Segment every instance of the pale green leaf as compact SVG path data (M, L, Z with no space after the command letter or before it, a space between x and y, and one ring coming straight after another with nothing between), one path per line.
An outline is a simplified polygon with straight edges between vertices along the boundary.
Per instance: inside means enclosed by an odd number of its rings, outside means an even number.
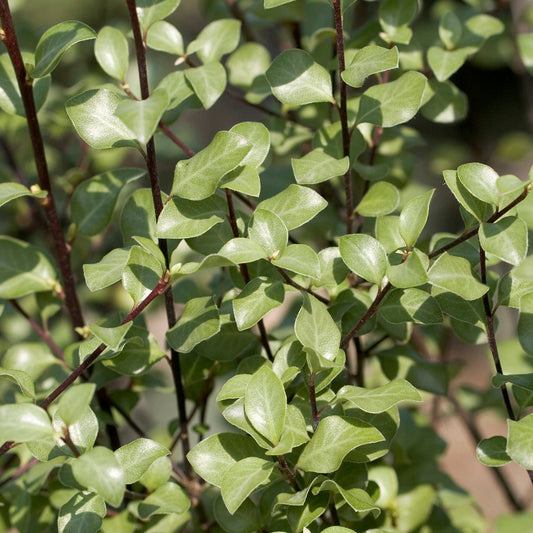
M138 17L142 28L145 34L152 24L167 17L173 13L180 4L181 0L136 0L136 8Z
M194 68L189 69L185 71L185 77L192 87L196 95L206 110L212 107L222 94L226 87L226 72L223 66L218 62L213 62Z
M479 230L479 238L482 248L502 260L515 266L521 263L526 257L528 246L528 231L526 223L517 217L509 216L500 219L494 223L482 223Z
M145 438L140 438L117 449L114 453L124 472L125 484L132 484L139 480L156 460L169 454L169 450L160 444L152 440Z
M466 94L457 88L451 81L440 82L432 78L428 84L424 96L425 102L421 110L424 117L434 122L447 124L457 122L464 118L467 114L468 102Z
M132 322L128 322L122 325L114 327L107 327L97 324L98 323L88 325L89 330L100 342L105 344L114 351L118 350L124 338L132 324Z
M95 45L95 56L102 69L110 76L122 82L124 82L129 63L129 56L128 43L126 38L120 30L110 26L104 26L99 32L96 38Z
M234 19L219 19L205 26L195 40L190 43L187 48L187 55L196 54L204 64L220 60L222 56L231 52L236 48L239 42L241 22Z
M178 56L184 54L184 48L182 35L175 26L166 21L160 20L151 25L148 31L146 40L147 46L155 50L161 51Z
M288 232L287 228L280 217L274 212L266 209L262 209L260 204L254 213L248 232L250 239L260 245L267 255L269 257L275 258L284 250L287 244L288 236Z
M35 389L33 381L31 376L26 372L22 370L12 369L7 369L0 366L0 377L3 377L16 384L17 384L23 394L28 397L34 399L35 397Z
M252 147L244 159L240 163L241 166L249 166L257 168L263 163L269 152L270 148L270 134L265 125L259 122L240 122L231 128L229 131L245 138L246 140Z
M102 521L106 514L106 507L104 498L98 495L86 492L77 492L65 503L60 507L57 520L57 525L58 533L74 533L78 532L89 533L96 533L101 530Z
M143 475L138 481L151 492L152 492L166 482L172 474L172 464L170 458L166 456L157 459L151 464Z
M350 269L362 278L373 283L380 285L386 272L387 264L387 259L385 251L381 243L369 235L365 234L354 234L341 237L339 245L339 249L343 260Z
M462 25L460 20L453 10L446 10L440 18L438 31L439 33L439 37L447 49L453 49L459 42L462 32Z
M530 73L533 71L533 33L522 33L517 36L517 40L518 50L523 63Z
M357 51L352 61L341 74L344 81L352 87L358 88L362 86L366 78L373 74L397 68L399 59L397 46L390 49L374 45L370 45L362 48Z
M429 211L429 205L435 189L432 189L427 192L413 198L407 202L400 215L399 222L399 231L408 249L411 248L416 242L426 223Z
M486 466L493 467L503 466L511 461L511 459L506 452L507 440L504 436L495 436L493 437L484 439L477 445L476 454L479 461Z
M245 195L259 197L261 190L261 183L258 170L252 166L243 166L241 165L224 176L220 181L218 185L219 188L225 188L240 192Z
M428 63L434 74L437 80L442 82L446 80L460 68L465 62L468 56L468 52L463 49L453 50L454 51L445 50L438 46L433 46L429 48L427 55Z
M478 163L469 163L460 166L457 170L457 174L458 178L467 190L475 197L484 202L497 206L499 202L499 193L497 185L498 175L492 168L484 164Z
M483 221L489 208L488 204L469 192L469 191L458 177L458 172L454 170L445 170L442 174L447 185L459 203L471 214L479 221Z
M7 441L24 442L52 437L54 433L50 419L45 410L31 403L24 403L20 404L5 404L0 407L0 441L2 444Z
M320 265L318 256L314 250L307 245L299 244L292 244L285 248L281 254L271 262L276 266L290 271L305 276L318 280L320 277Z
M228 59L226 65L228 72L229 83L245 90L250 89L255 80L264 74L268 68L271 62L270 54L267 48L258 43L248 42L239 47Z
M508 429L508 434L506 452L510 458L524 468L529 470L533 469L533 414L530 414L517 421L507 419Z
M264 7L265 9L269 9L277 7L294 1L295 0L264 0Z
M70 386L60 397L56 414L61 417L61 418L68 427L77 422L89 406L94 394L96 386L92 383L84 383L82 384Z
M136 304L146 298L157 285L163 274L163 267L157 258L152 255L139 246L134 246L131 250L126 267L124 269L122 276L122 282L124 287Z
M138 504L137 510L140 518L145 520L154 515L179 515L186 512L190 506L190 501L183 489L174 482L167 482L159 487L151 494Z
M5 183L0 183L0 207L15 199L25 196L31 196L37 198L45 198L47 194L46 191L42 191L42 190L34 192L29 189L23 185L18 183L13 183L7 182Z
M233 238L225 244L223 246L217 253L219 255L224 257L237 264L244 264L267 258L267 254L259 244L249 238Z
M105 255L99 262L83 265L83 270L86 283L89 290L93 292L109 286L121 280L123 272L129 260L130 252L130 248L117 248Z
M400 198L398 189L393 185L385 181L381 181L371 185L355 209L362 216L376 217L389 214L395 210L399 203Z
M391 323L400 323L410 322L426 324L440 324L443 320L443 316L440 308L435 298L423 290L413 288L409 288L404 290L394 290L389 292L380 306L379 311L380 315L386 320Z
M320 149L315 149L299 159L291 158L291 163L294 175L297 183L302 185L309 184L317 184L337 176L342 176L348 171L349 165L349 158L336 159Z

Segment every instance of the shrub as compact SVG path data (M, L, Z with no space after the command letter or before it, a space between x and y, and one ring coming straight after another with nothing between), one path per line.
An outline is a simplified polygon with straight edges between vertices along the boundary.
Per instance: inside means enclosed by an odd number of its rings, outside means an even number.
M531 139L524 133L502 138L493 157L495 141L467 121L496 113L476 99L470 116L460 77L477 80L485 67L533 65L533 34L515 35L509 3L486 0L423 2L409 0L235 0L203 2L204 27L195 31L196 3L177 0L131 0L106 7L104 24L93 1L41 12L35 2L14 2L17 35L7 0L0 0L1 34L6 50L0 57L0 143L2 150L0 277L2 332L0 439L2 460L0 529L37 532L228 531L426 532L485 531L487 525L472 497L438 467L445 445L431 424L450 408L461 416L478 440L476 412L497 406L507 419L508 433L480 440L477 450L479 461L493 469L514 460L531 476L533 469L533 281L527 234L532 225L529 176L508 174L512 161L531 158ZM453 336L472 344L487 344L494 362L493 390L449 387L461 368L447 358ZM532 515L517 512L499 519L498 532L522 531ZM497 344L495 332L499 315L515 333ZM494 470L515 511L524 510L503 476ZM462 143L452 125L463 121L475 136ZM517 114L517 103L505 99L501 125ZM156 335L164 315L167 348ZM442 169L444 180L423 174ZM433 415L418 408L433 401ZM211 130L222 119L227 129ZM52 15L61 19L40 27ZM84 21L68 20L79 11Z

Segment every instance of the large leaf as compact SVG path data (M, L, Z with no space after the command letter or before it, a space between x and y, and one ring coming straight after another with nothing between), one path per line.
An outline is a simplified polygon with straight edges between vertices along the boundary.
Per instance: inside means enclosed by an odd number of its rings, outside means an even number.
M499 193L497 183L499 176L492 168L484 164L478 163L468 163L458 167L457 172L457 176L466 189L473 195L481 201L497 206L499 202Z
M215 191L219 181L224 175L240 165L252 148L251 144L241 135L224 131L217 133L209 145L190 159L179 161L175 170L172 194L191 200L202 200L212 195Z
M24 442L53 437L54 431L50 419L45 410L31 403L24 403L22 404L8 404L0 406L0 441L2 444L7 441Z
M374 427L355 418L343 417L332 415L321 420L316 431L310 441L305 447L298 461L298 467L309 472L327 473L336 471L340 466L345 456L352 450L365 444L374 443L383 440L383 435Z
M256 208L248 231L250 239L260 245L268 257L275 258L285 249L288 238L288 233L287 228L280 217L273 212L266 209Z
M226 87L226 71L220 62L213 62L202 66L186 70L185 75L186 79L192 87L196 95L206 110L212 107L222 94Z
M240 29L241 25L240 21L233 19L219 19L205 26L195 40L190 43L187 48L187 54L190 55L195 53L200 59L205 64L220 60L222 56L231 52L237 47L240 37Z
M19 298L31 293L51 290L56 280L56 275L53 267L45 255L33 246L25 242L6 236L0 236L0 298L11 299Z
M43 77L50 73L56 67L64 53L73 45L79 42L94 39L97 35L90 27L78 21L64 21L48 29L41 37L37 45L35 55L35 67L31 74L33 78L38 78Z
M533 414L530 414L517 421L509 420L507 422L508 426L507 453L514 461L524 468L529 470L533 469Z
M298 49L291 49L283 52L274 60L266 72L266 76L275 97L284 104L292 106L298 106L311 103L322 102L334 102L332 91L331 77L326 69L314 61L313 57L308 52Z
M139 480L156 460L169 454L169 450L160 444L152 440L144 438L140 438L119 448L114 452L116 457L121 465L124 472L125 480L125 484L132 484Z
M408 121L413 118L422 104L423 96L426 86L426 79L421 73L411 71L404 74L396 80L388 83L373 86L366 90L361 97L357 118L358 123L368 122L383 127L391 127Z
M76 188L71 201L71 209L72 221L76 224L78 232L90 236L98 235L109 225L120 191L126 184L143 176L145 171L133 168L125 168L121 169L111 170L95 176L83 182Z
M328 360L333 361L337 355L339 348L341 338L341 334L333 319L324 305L313 296L304 293L304 299L303 304L297 316L295 324L295 334L304 347L312 349L314 352Z
M369 235L363 234L358 234L354 235L346 235L340 238L339 249L343 260L349 268L359 276L366 280L379 285L381 283L386 272L387 264L386 252L381 243Z
M320 149L315 149L299 159L291 159L291 163L294 175L297 183L302 185L309 184L317 184L337 176L342 176L348 171L349 165L349 158L345 157L341 159L337 159Z
M95 42L95 56L102 69L110 76L122 82L124 82L129 63L129 53L127 40L123 33L117 29L111 26L104 26L99 32Z
M377 73L392 69L397 68L399 59L397 46L391 49L370 45L358 50L352 61L341 74L344 81L352 87L358 88L362 86L366 78L371 75Z
M494 223L484 223L480 226L479 233L480 244L485 251L490 253L502 260L515 266L521 263L526 257L528 246L528 231L526 223L518 217L509 216L500 219Z

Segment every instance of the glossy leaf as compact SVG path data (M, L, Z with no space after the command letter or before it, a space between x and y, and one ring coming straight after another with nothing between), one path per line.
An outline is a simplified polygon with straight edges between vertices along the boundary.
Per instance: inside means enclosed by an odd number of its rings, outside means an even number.
M423 290L412 288L402 290L396 290L390 291L380 307L379 312L382 317L389 322L400 324L406 322L410 322L426 324L440 324L443 320L443 316L440 307L435 298Z
M23 185L18 183L13 183L8 182L4 183L0 183L0 207L15 199L25 196L30 196L38 198L43 198L47 195L46 191L38 191L34 192L29 189Z
M496 436L483 439L478 445L476 449L476 454L479 461L486 466L495 467L502 466L510 462L511 460L506 451L507 439L502 436Z
M352 87L358 88L362 86L366 78L373 74L397 68L399 59L398 56L398 48L394 47L390 49L372 45L361 48L357 51L352 61L341 74L344 81Z
M58 533L71 533L79 531L86 533L97 533L101 529L102 521L106 514L106 507L104 498L98 495L86 492L78 492L60 507L57 522Z
M190 508L190 503L189 499L182 488L175 483L171 482L167 482L159 487L139 504L137 508L140 517L145 520L149 518L153 515L166 514L178 515L186 512Z
M445 50L438 46L433 46L429 48L427 56L428 63L438 81L442 82L446 80L462 67L468 56L467 51L460 49L451 51Z
M95 45L95 56L102 69L110 76L122 82L125 78L129 63L129 56L128 43L124 34L112 26L104 26L99 32L96 38Z
M140 23L144 33L157 21L164 19L173 13L180 4L181 0L136 0L136 8Z
M324 305L313 296L303 293L304 301L295 321L295 334L304 347L312 349L317 354L330 361L334 360L338 352L341 339L341 334L333 319Z
M306 445L296 465L304 471L324 473L333 472L339 468L345 456L352 450L362 445L383 440L382 434L375 428L366 423L354 418L333 415L322 419L310 442Z
M3 377L16 384L17 384L23 394L28 397L34 399L35 397L35 389L33 381L30 375L22 370L12 369L7 369L0 366L0 378Z
M399 220L399 231L407 247L411 248L416 242L426 223L428 215L430 202L434 193L434 189L415 197L410 200L402 210Z
M194 40L187 46L187 55L195 54L199 57L203 64L207 64L215 61L219 61L222 56L231 52L236 48L239 42L241 22L234 19L219 19L205 26L195 40Z
M262 367L253 375L247 386L244 398L244 405L246 416L256 431L257 431L275 445L278 444L283 430L287 406L287 402L284 387L277 375L269 367Z
M151 25L147 33L146 42L148 47L160 51L175 55L182 55L184 51L183 39L181 34L176 27L166 21L160 20Z
M314 61L313 57L309 53L299 49L291 49L283 52L274 60L266 72L266 76L275 97L284 104L291 106L297 106L319 102L334 102L332 91L331 77L326 69Z
M252 148L241 162L240 166L249 166L257 168L263 163L270 150L270 133L264 124L257 122L240 122L234 126L229 130L231 133L235 133L243 137L251 144Z
M109 286L121 280L123 272L129 260L130 252L130 248L116 248L104 256L99 262L83 265L83 270L86 283L90 291L95 291Z
M222 256L237 264L247 263L256 261L260 259L266 259L267 255L261 246L253 240L241 237L232 239L225 244L217 253L217 254Z
M358 234L354 235L346 235L340 238L339 249L343 260L349 268L359 276L368 281L380 285L386 272L387 264L387 259L385 251L382 245L377 240L370 236L365 234Z
M424 284L427 282L428 278L426 270L427 260L423 261L423 253L414 251L416 252L408 255L404 262L396 265L389 264L386 271L387 277L392 286L400 288L409 288L419 286Z
M291 163L294 175L297 183L302 185L309 184L317 184L337 176L342 176L348 171L349 165L349 158L336 159L320 149L315 149L299 159L291 159Z
M89 406L94 394L96 386L92 383L85 383L83 384L75 385L68 388L61 396L58 404L58 408L56 412L67 426L74 424L86 410Z
M489 166L479 163L470 163L459 166L457 170L457 177L468 191L477 198L484 202L497 206L499 201L499 196L497 184L498 174Z
M515 266L521 263L526 257L528 245L528 231L526 223L519 218L508 216L500 219L494 223L482 223L479 230L479 238L482 248L502 260Z
M63 55L70 47L79 42L94 39L97 35L90 27L78 21L64 21L48 29L40 38L35 51L35 66L31 74L33 78L40 78L45 76L55 69L60 60Z
M307 245L299 244L294 244L287 247L278 258L272 261L274 265L292 272L315 279L320 279L320 266L318 257L314 250Z
M530 470L533 468L533 414L530 414L517 421L507 420L508 428L508 434L506 451L510 458L524 468Z
M287 243L288 235L287 228L280 217L272 211L258 207L255 211L248 232L250 239L260 245L268 257L276 258L285 248Z
M457 171L449 170L445 170L443 174L446 184L460 204L479 221L483 221L484 217L488 210L488 204L470 193L459 178Z
M395 210L399 203L400 198L398 189L393 185L385 181L381 181L371 185L355 209L360 215L364 216L375 217L389 214Z
M422 100L426 85L426 78L420 73L411 71L404 74L395 81L373 86L366 90L361 97L357 118L357 123L369 123L384 127L389 127L404 123L413 118L422 104Z
M24 442L40 439L45 439L53 436L54 431L48 415L45 410L33 404L27 403L19 404L7 404L0 406L0 441L2 444L7 441Z
M249 282L244 288L242 292L233 300L233 309L237 328L241 331L252 327L270 311L283 303L285 291L281 282L277 281L271 281L264 277L257 277Z
M113 350L118 350L126 334L132 325L131 321L122 325L114 327L107 327L97 324L90 324L88 327L89 330L100 342L105 344Z
M133 299L136 304L146 298L157 285L163 274L163 268L158 258L149 253L139 246L135 246L131 249L128 262L123 272L122 277L123 286Z
M187 80L192 87L196 95L205 109L211 108L216 102L222 94L226 86L226 72L223 66L218 62L213 62L202 66L191 69L185 70L185 76Z
M169 345L179 352L188 353L199 343L215 335L220 329L220 322L218 310L211 297L201 297L190 300L186 305L180 317L175 326L168 330L166 337Z
M229 80L231 84L245 90L252 88L254 81L262 77L268 68L271 62L270 54L267 48L259 43L251 42L247 42L238 48L228 59L226 64Z
M209 145L190 159L179 161L175 170L172 193L189 200L202 200L212 195L215 191L219 181L224 175L238 166L248 154L252 148L245 138L237 134L223 131L217 133Z
M140 479L154 462L159 458L168 455L170 452L162 445L152 440L144 438L140 438L119 448L114 452L115 456L122 467L124 474L125 483L130 484L134 483Z

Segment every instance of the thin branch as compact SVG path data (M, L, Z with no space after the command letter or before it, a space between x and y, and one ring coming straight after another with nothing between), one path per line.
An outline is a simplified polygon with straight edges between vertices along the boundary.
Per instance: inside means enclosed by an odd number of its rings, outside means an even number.
M308 389L312 416L313 430L316 430L320 421L320 414L317 408L316 394L315 385L316 373L312 371L309 377Z
M323 303L329 306L330 300L326 298L313 291L309 288L307 288L299 284L290 278L284 269L276 265L274 265L283 278L287 284L301 291L304 291L312 295L317 299Z
M182 149L183 152L189 157L195 156L195 152L192 150L176 136L166 124L160 121L158 125L162 132L173 142Z
M48 195L42 202L54 242L54 250L61 274L66 298L65 302L73 325L75 328L84 326L84 322L78 298L76 293L74 276L70 264L70 251L65 241L57 212L49 175L44 145L37 116L33 93L33 81L27 73L18 43L9 7L8 0L0 0L0 17L2 25L2 32L1 37L6 47L12 63L23 103L39 182L41 189L47 191Z
M29 470L40 461L34 457L25 464L19 467L15 472L5 479L0 482L0 488L4 487L11 482L19 478L23 474Z

